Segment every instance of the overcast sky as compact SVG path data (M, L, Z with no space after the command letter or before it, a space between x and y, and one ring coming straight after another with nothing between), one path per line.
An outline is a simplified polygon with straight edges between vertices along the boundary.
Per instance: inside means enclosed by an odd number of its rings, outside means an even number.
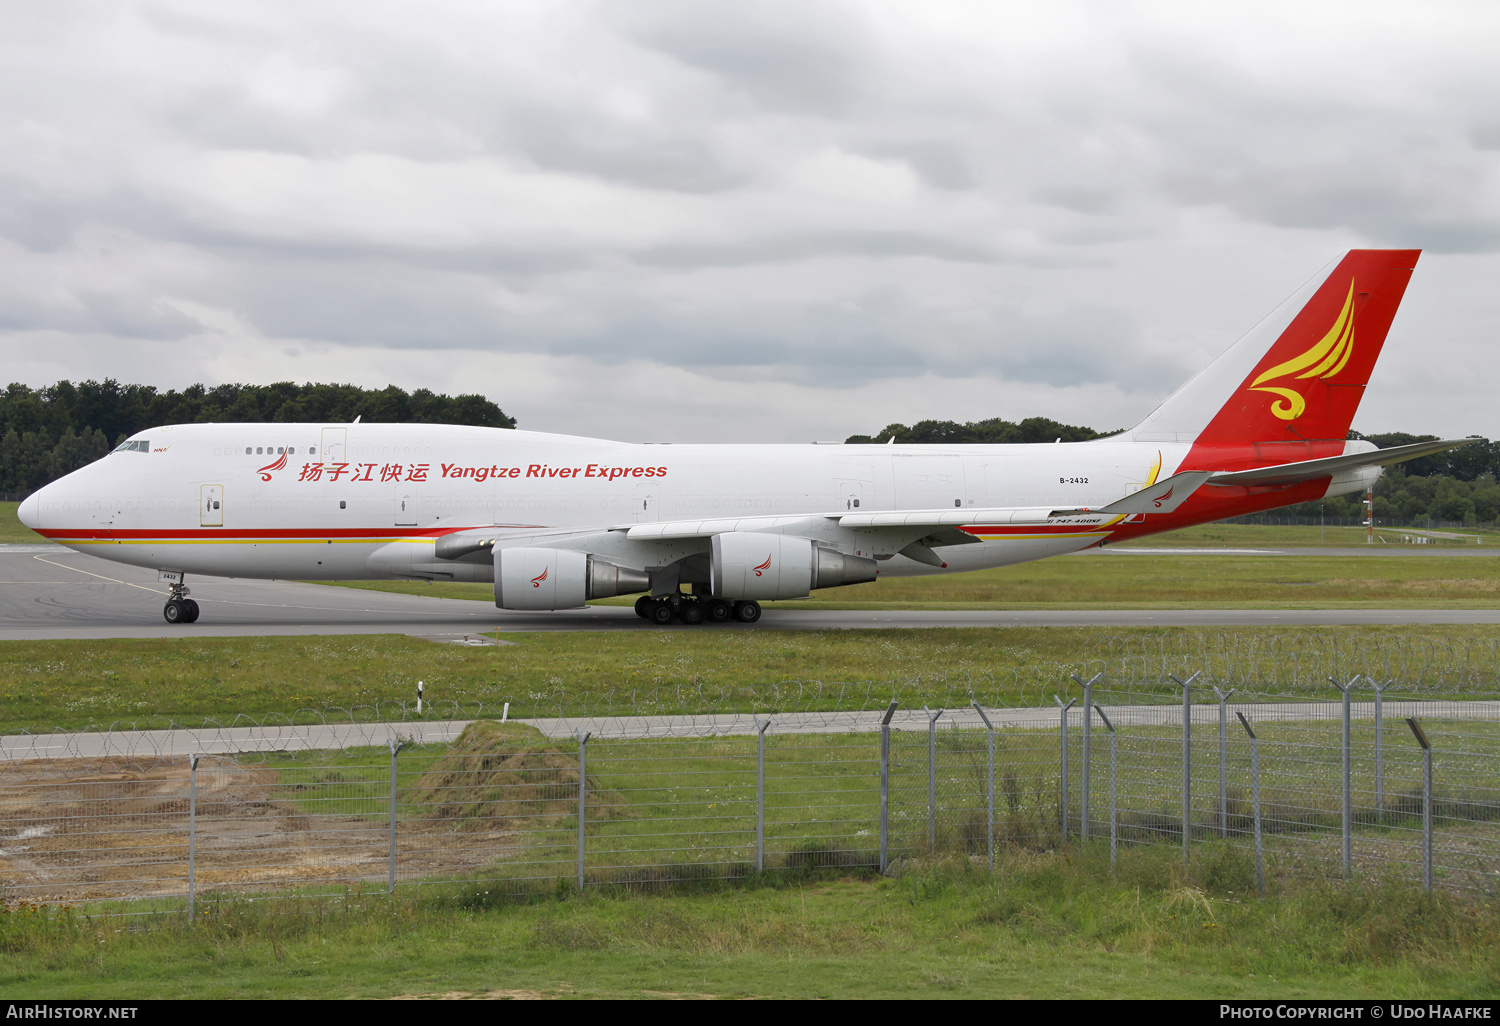
M1043 416L1105 429L1129 426L1347 247L1396 246L1425 249L1355 427L1500 436L1500 4L1087 4L752 2L491 3L49 2L0 6L0 378L38 385L103 376L164 387L293 379L484 393L528 428L646 441L807 441L875 431L891 421Z

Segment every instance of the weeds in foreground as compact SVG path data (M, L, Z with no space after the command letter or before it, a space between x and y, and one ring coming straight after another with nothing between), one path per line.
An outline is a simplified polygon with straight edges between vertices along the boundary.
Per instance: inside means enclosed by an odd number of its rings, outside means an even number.
M810 850L797 866L729 882L704 880L668 888L655 885L648 875L579 892L563 880L517 896L480 882L407 888L393 896L355 888L335 897L211 898L200 902L198 917L100 915L96 909L8 906L0 919L0 994L269 995L410 993L438 977L452 988L529 987L558 992L564 979L580 993L623 994L650 988L774 995L869 996L927 993L934 987L969 995L1180 996L1487 996L1500 991L1500 910L1488 903L1423 892L1402 884L1290 887L1277 898L1256 899L1243 853L1212 843L1185 865L1171 846L1143 846L1125 853L1113 872L1103 845L1076 845L1051 854L1009 846L999 851L994 874L964 855L903 862L887 875L829 863Z

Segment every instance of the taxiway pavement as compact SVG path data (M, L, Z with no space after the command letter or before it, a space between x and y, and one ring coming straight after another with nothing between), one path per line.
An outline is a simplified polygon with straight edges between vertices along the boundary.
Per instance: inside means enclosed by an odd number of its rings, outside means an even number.
M160 614L166 591L153 571L125 566L56 546L0 545L0 640L151 638L383 634L399 633L445 641L484 644L484 632L649 630L708 630L680 625L660 629L639 618L627 606L597 606L547 613L510 612L481 602L413 596L295 582L193 577L187 582L205 612L197 624L167 625ZM769 608L757 625L732 624L713 629L875 629L937 627L1057 626L1210 626L1500 624L1500 609L1284 609L1074 610L841 610ZM1302 550L1253 550L1278 554L1369 554L1363 549ZM1427 554L1479 553L1478 549L1436 548ZM1072 558L1113 558L1104 554ZM1500 555L1500 546L1482 552Z

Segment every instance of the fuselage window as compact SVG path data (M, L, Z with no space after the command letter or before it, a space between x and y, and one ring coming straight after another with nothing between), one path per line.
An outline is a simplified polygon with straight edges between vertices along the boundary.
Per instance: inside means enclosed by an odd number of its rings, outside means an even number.
M283 454L285 451L284 447L279 447L277 451L279 455L280 454Z
M258 455L262 455L263 453L262 447L256 447L256 454Z

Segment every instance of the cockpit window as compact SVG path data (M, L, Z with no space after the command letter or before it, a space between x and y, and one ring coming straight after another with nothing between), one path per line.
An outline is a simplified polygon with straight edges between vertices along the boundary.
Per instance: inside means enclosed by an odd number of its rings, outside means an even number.
M127 440L117 446L114 452L141 452L145 453L150 451L148 440Z

